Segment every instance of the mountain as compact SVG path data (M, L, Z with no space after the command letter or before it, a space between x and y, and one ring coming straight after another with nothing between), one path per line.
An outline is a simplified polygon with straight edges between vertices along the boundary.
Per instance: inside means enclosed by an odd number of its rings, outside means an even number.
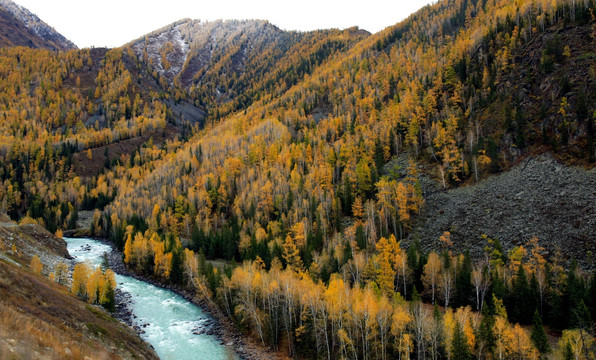
M30 216L53 231L76 227L79 210L85 210L90 235L110 238L125 254L128 267L164 283L186 287L219 308L262 343L298 358L379 358L442 353L441 344L429 344L424 331L433 331L436 342L460 321L465 337L480 333L480 310L485 300L495 311L499 329L520 342L503 344L505 357L536 358L535 350L521 324L530 324L535 312L566 338L589 327L596 281L593 270L595 129L596 114L595 1L445 0L426 6L402 22L373 35L355 29L287 33L264 21L215 21L181 20L116 49L90 49L56 53L42 49L0 48L0 182L0 209L14 218ZM445 307L445 316L434 316L420 301ZM469 349L482 359L485 347Z
M263 94L273 91L281 93L324 62L336 55L344 52L360 40L370 34L353 28L344 31L326 30L306 32L283 31L266 21L252 20L236 20L205 22L186 19L167 26L130 43L125 47L131 47L138 58L151 67L171 84L175 84L186 90L189 98L203 106L218 111L213 116L217 118L234 111L244 109Z
M77 49L76 45L57 32L56 30L44 22L35 15L25 8L9 0L0 0L0 22L2 30L0 32L0 46L24 46L36 48L44 48L52 50L66 50Z
M171 83L175 79L180 82L183 87L188 88L199 71L206 72L212 69L231 65L231 72L237 75L242 71L249 50L256 52L260 49L254 49L254 43L258 42L257 46L273 42L281 35L282 31L264 21L225 21L203 22L199 20L186 19L175 23L149 34L135 41L130 44L138 57L150 62L153 68L157 70L160 75L165 76ZM227 59L222 59L227 54Z
M365 217L368 229L377 228L368 241L388 232L407 233L411 239L424 234L423 243L435 246L443 231L452 231L455 244L473 244L475 253L481 253L485 244L478 243L483 230L494 228L470 218L477 233L454 231L448 222L431 232L414 233L411 220L434 221L417 216L425 189L412 186L400 216L396 187L400 183L408 189L408 161L399 161L399 155L411 157L417 169L434 182L435 192L471 184L507 169L525 157L551 150L565 163L589 165L594 157L594 112L596 81L592 72L584 73L595 66L592 48L594 37L590 3L565 16L547 18L547 9L535 14L531 8L510 7L508 1L496 4L445 1L424 8L400 24L364 39L312 71L285 91L262 92L261 100L230 116L192 140L174 158L156 162L154 171L121 187L115 204L136 204L136 206L109 206L107 212L123 220L134 215L150 220L152 209L147 204L158 204L162 211L174 213L176 207L187 209L203 221L193 225L216 233L228 231L229 221L253 222L265 229L270 222L285 221L289 229L302 221L313 235L322 226L323 238L345 230L344 217L354 220L353 205L358 197L378 214ZM527 242L536 233L551 252L564 246L564 239L591 239L591 222L563 225L557 234L531 229L510 234L512 239L502 239L508 245ZM226 255L238 259L253 246L239 239L239 250ZM242 230L238 238L247 240L256 235L253 224ZM282 245L283 239L269 239L269 249ZM539 199L541 208L550 208L551 197ZM222 257L225 251L212 247L211 256ZM274 164L274 157L287 159L281 164ZM504 216L504 223L518 223ZM270 190L274 195L270 200L265 194ZM581 246L573 252L581 257ZM393 195L382 199L384 191ZM203 242L203 253L210 248ZM450 214L452 220L462 215ZM165 189L156 195L155 188Z
M270 91L282 91L296 83L326 62L346 51L368 34L351 29L343 31L333 30L302 33L280 31L265 22L216 22L203 26L191 21L182 21L148 36L154 45L147 47L153 58L143 55L138 41L117 49L87 49L65 52L20 48L0 48L0 63L5 74L0 81L0 90L5 107L0 110L5 119L0 125L7 156L12 159L2 164L5 174L29 161L29 155L44 157L37 167L29 168L27 176L18 170L11 191L26 195L24 202L9 201L3 209L13 216L28 209L36 195L26 183L50 183L68 173L91 179L114 164L122 165L123 157L139 151L145 142L161 146L171 142L173 147L178 147L207 123L215 124L228 113L243 109ZM186 35L188 52L183 66L182 58L168 57L180 71L177 78L160 75L162 59L156 60L154 50L172 43L159 41L169 37L173 41L181 29L194 36ZM203 39L226 35L214 52L215 56L203 65L201 79L188 88L181 86L178 79L198 63L195 59L205 55L205 49L198 46ZM69 199L42 200L47 212L46 224L52 232L56 230L52 208L67 206ZM246 51L246 58L225 56L227 49L236 46L247 48L249 39L260 51ZM83 209L91 209L114 195L88 193ZM260 37L261 32L277 38ZM62 211L63 222L69 212ZM51 171L52 167L59 167L59 172ZM18 144L20 151L11 152ZM251 35L243 38L243 31Z

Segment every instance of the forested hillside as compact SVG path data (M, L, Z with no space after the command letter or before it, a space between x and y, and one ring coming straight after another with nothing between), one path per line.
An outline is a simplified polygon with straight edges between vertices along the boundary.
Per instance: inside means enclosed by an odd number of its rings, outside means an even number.
M191 278L202 294L216 298L228 314L256 334L261 341L295 356L372 357L413 354L450 357L455 324L465 329L468 349L481 358L491 353L499 357L531 358L534 351L543 351L517 323L531 324L534 311L554 329L587 328L576 314L587 314L590 274L576 268L549 235L549 239L519 238L505 250L490 234L479 233L464 241L474 247L475 262L452 242L449 228L424 241L424 249L434 248L436 252L422 252L422 245L410 240L408 248L397 240L417 237L411 227L424 203L420 170L444 188L463 186L509 168L521 157L551 149L567 162L588 164L593 161L594 81L594 4L539 4L528 2L442 2L424 9L402 23L361 41L344 56L335 58L277 98L265 99L200 133L174 156L152 163L156 169L146 173L147 164L131 169L120 168L113 181L119 195L106 209L103 226L127 254L127 262L141 270L176 282ZM484 319L462 307L453 321L420 305L401 307L390 304L400 298L441 303L445 308L467 306L480 311L485 300L490 304ZM199 270L183 261L194 262L195 255L184 247L209 258L252 261L223 275L201 259ZM499 346L478 333L482 327L501 332ZM566 341L582 333L568 331Z
M132 46L121 49L85 49L58 53L19 47L0 48L2 115L4 119L1 124L3 161L0 179L5 185L0 191L2 202L1 211L9 213L14 218L19 218L29 211L34 218L40 218L51 231L61 228L71 228L76 220L76 209L102 208L114 195L113 188L103 190L104 179L99 173L115 164L135 163L133 151L149 140L157 145L165 145L165 141L174 141L169 150L176 148L194 131L202 127L208 114L215 122L219 118L220 104L222 109L232 106L232 110L247 106L238 96L227 92L230 82L224 73L218 78L211 74L206 86L216 86L199 97L194 85L189 90L168 82L168 78L152 67L152 62L135 53ZM262 56L245 65L243 59L213 61L201 69L217 75L222 67L238 66L249 79L258 70L271 81L278 81L282 75L273 76L261 68L289 66L298 61L302 55L311 53L314 62L322 62L328 56L342 50L341 46L324 50L312 44L336 41L332 37L347 38L336 42L346 48L359 38L349 32L323 32L283 35L293 40L282 40L291 44L301 40L303 52L273 45L277 56L263 57L261 52L250 53L252 57ZM224 31L227 25L216 22L209 31ZM226 92L226 100L215 99L214 90ZM312 70L306 68L301 70L300 77ZM121 142L124 146L110 146ZM124 153L130 157L120 158Z
M99 183L93 178L80 179L73 171L73 154L85 150L91 158L89 149L151 132L161 134L166 127L168 111L159 95L160 87L150 74L135 66L123 50L89 49L55 53L47 50L36 50L20 47L0 48L0 81L1 151L0 180L4 185L0 188L1 210L16 219L28 213L35 218L40 218L52 233L59 228L69 228L76 220L76 209L107 203L84 190ZM110 167L110 161L106 159L105 166Z
M75 227L78 210L93 210L91 235L109 237L124 254L124 262L132 269L166 283L188 286L224 312L261 343L296 358L510 358L529 359L550 354L556 358L593 358L596 285L592 253L594 249L589 186L566 187L555 200L546 190L531 199L543 213L526 224L537 227L505 239L479 230L510 226L513 205L498 194L475 198L480 203L442 209L439 199L458 199L452 189L487 188L494 174L505 172L542 153L551 153L583 185L594 183L596 100L596 5L595 1L449 0L425 7L402 22L373 35L354 29L299 33L282 31L264 21L203 22L184 19L117 49L89 49L57 53L16 47L0 49L0 113L2 130L0 208L15 219L26 215L44 222L50 231ZM575 207L578 196L588 217L562 221L558 211ZM557 230L540 224L557 216ZM541 186L541 175L534 171L533 187ZM454 225L474 223L466 233ZM467 217L492 210L498 215Z
M176 94L177 97L186 97L201 106L206 106L211 109L211 117L215 122L228 113L243 109L262 97L275 97L283 93L334 55L343 53L359 40L364 38L369 34L354 28L343 31L329 30L306 32L283 31L268 22L255 20L202 22L198 20L182 20L159 30L129 44L140 59L150 66L171 83L179 85L185 92Z

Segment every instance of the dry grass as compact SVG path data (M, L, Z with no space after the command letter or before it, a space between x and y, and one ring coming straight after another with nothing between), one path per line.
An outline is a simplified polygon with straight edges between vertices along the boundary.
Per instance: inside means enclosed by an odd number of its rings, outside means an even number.
M112 318L101 309L85 304L74 297L63 287L28 271L0 261L0 359L82 359L86 358L97 359L131 359L136 358L153 359L157 356L129 328Z

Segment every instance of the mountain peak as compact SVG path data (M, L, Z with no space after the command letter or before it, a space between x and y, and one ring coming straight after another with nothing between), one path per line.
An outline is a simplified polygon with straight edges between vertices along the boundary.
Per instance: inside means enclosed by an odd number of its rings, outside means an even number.
M47 48L53 50L68 50L78 48L75 44L70 41L23 6L17 4L10 0L0 0L0 24L2 24L2 33L0 33L0 45L26 46L37 48Z
M128 44L138 56L151 64L157 72L171 82L179 75L184 86L189 86L194 76L199 70L207 67L208 63L215 59L216 62L232 53L238 52L240 47L243 53L234 62L236 67L241 67L241 63L253 43L266 43L283 32L266 20L224 20L206 21L187 19L182 19L146 35Z

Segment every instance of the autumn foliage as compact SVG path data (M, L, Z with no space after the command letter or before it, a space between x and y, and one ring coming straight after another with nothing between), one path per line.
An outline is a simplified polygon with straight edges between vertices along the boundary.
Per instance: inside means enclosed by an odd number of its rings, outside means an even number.
M518 239L517 245L505 250L499 240L479 235L474 253L455 248L450 227L423 244L416 240L416 223L424 209L423 180L435 179L438 191L478 181L509 166L532 149L547 147L582 162L594 159L594 95L593 56L595 1L452 0L429 5L400 23L368 37L354 29L302 33L286 32L280 41L271 25L261 21L244 27L204 69L189 75L192 60L200 56L198 46L191 49L179 75L171 75L174 44L166 43L158 50L159 63L148 58L149 36L123 48L108 50L92 49L56 53L22 48L0 49L0 195L0 209L14 218L29 216L53 231L76 227L79 209L93 210L91 234L112 239L130 269L159 280L188 287L226 313L261 342L294 357L319 358L536 358L538 349L526 328L537 310L545 324L559 330L572 329L563 334L566 356L589 354L587 333L594 320L594 277L567 263L559 252L541 247L537 239ZM94 303L103 303L113 285L110 273L80 265L73 272L72 292ZM247 56L236 69L232 58L248 49L248 35L257 32L276 41ZM109 151L120 141L148 136L161 136L159 144L151 138L128 154L115 155ZM105 162L99 173L85 178L75 173L74 158ZM185 122L181 108L205 111L206 124ZM193 32L202 24L188 20L183 34L196 43L205 40ZM567 34L576 28L581 49L565 46L560 38ZM566 82L561 69L573 69L585 75ZM551 91L529 95L518 83ZM204 24L210 35L221 23ZM227 266L214 266L210 260L223 259ZM52 273L59 282L63 268ZM172 127L180 134L165 136Z

